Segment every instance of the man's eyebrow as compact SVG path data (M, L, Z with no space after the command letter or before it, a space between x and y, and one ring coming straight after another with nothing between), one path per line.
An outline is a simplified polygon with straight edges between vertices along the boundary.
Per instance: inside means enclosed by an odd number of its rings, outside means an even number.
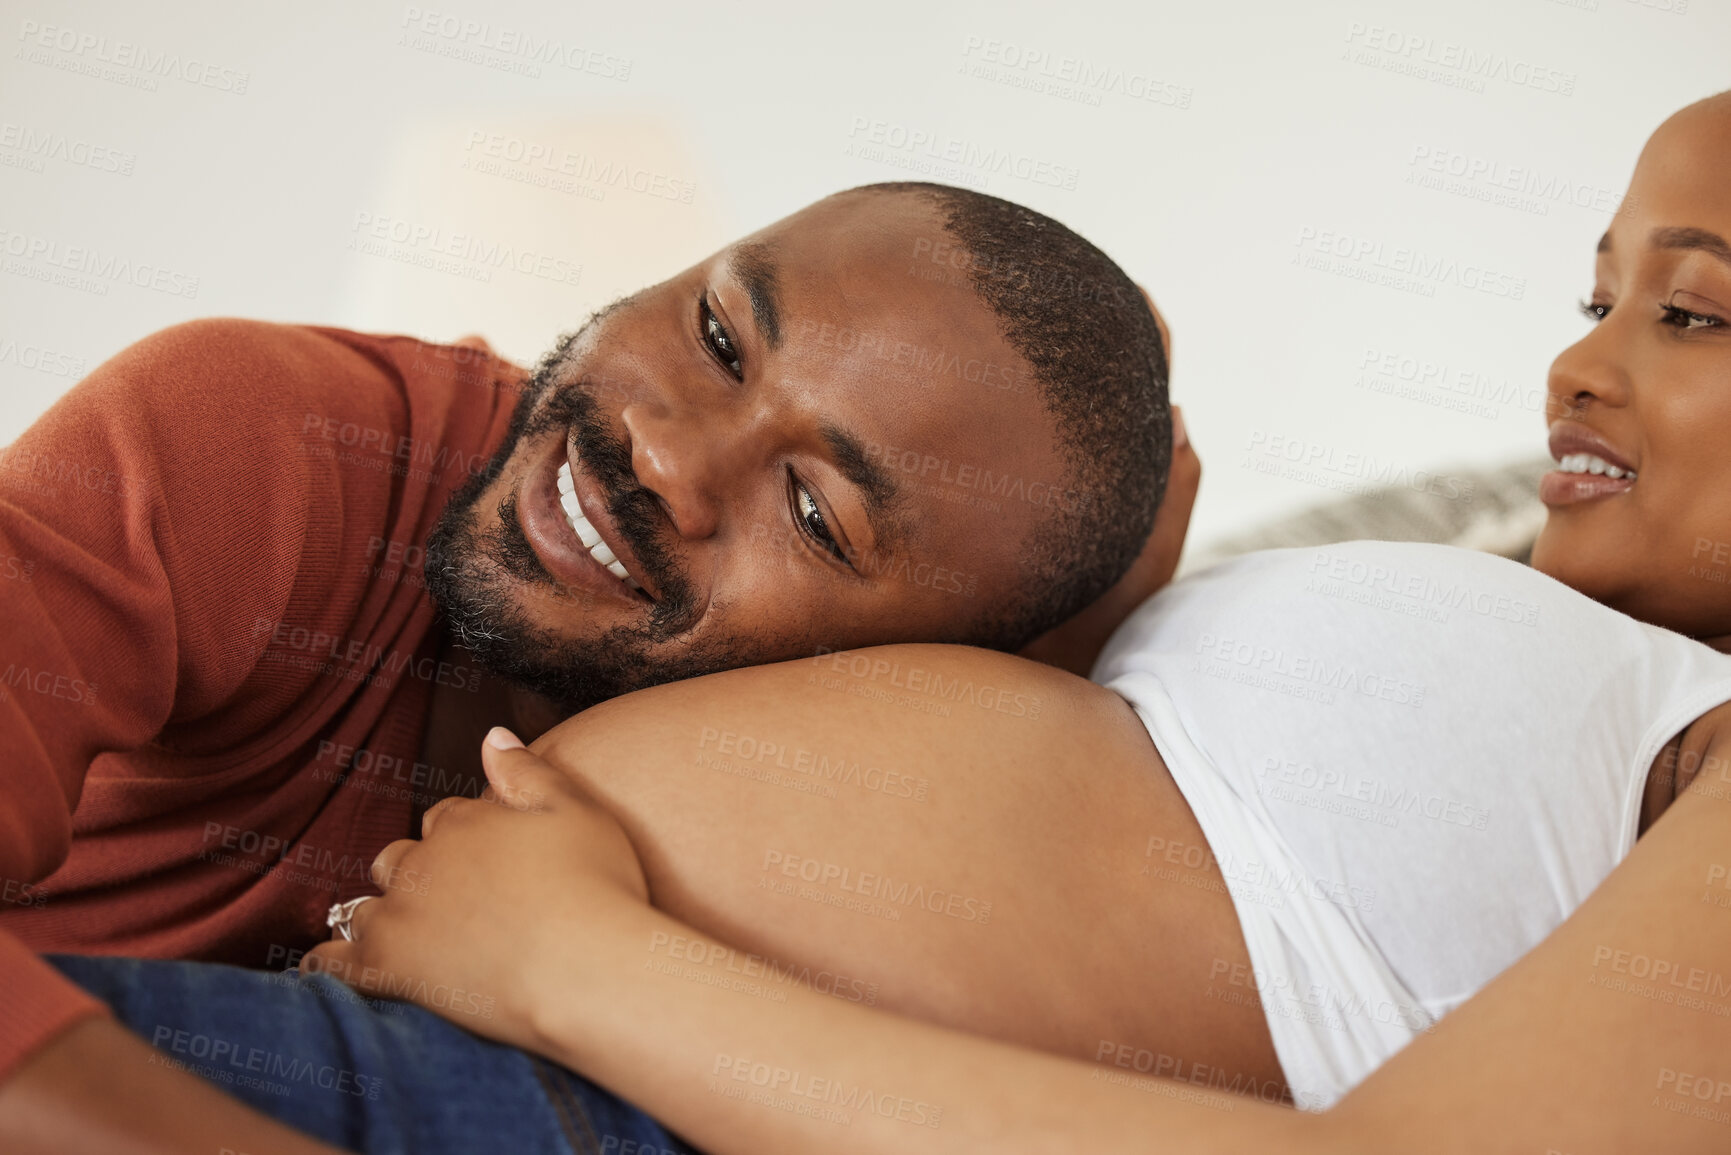
M781 345L781 320L778 271L771 248L760 242L749 242L735 247L729 262L730 271L746 291L751 304L754 320L767 345L773 351Z
M1731 244L1718 235L1705 229L1682 227L1660 227L1650 234L1649 243L1656 249L1677 249L1703 251L1731 266Z
M821 435L833 454L837 467L843 475L862 492L868 521L871 526L878 553L885 552L889 542L901 537L905 527L891 514L900 497L896 482L888 471L868 455L862 442L852 434L826 421L820 428Z
M1596 252L1601 254L1610 252L1612 248L1611 233L1607 230L1600 238L1597 245Z

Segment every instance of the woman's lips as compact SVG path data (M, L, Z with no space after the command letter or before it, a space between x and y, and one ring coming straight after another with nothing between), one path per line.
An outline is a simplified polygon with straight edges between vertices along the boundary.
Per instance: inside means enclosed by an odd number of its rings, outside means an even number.
M1546 506L1554 508L1573 505L1623 493L1633 488L1637 480L1628 477L1616 478L1588 473L1572 473L1555 470L1542 475L1538 489L1539 497Z
M1596 500L1627 492L1637 483L1638 473L1633 464L1609 439L1580 420L1560 419L1549 427L1548 448L1560 467L1542 476L1539 485L1539 498L1548 507L1557 508ZM1617 477L1608 476L1613 471L1626 475Z

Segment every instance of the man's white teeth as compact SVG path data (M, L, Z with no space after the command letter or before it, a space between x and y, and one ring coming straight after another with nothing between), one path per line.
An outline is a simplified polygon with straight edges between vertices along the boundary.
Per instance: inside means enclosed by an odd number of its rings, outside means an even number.
M607 545L583 512L575 491L570 465L567 460L558 470L557 481L561 505L572 528L593 558L634 591L640 589L639 584L630 577L626 569Z
M1613 479L1627 478L1634 481L1638 475L1632 470L1625 470L1609 463L1596 455L1588 453L1566 454L1560 459L1558 468L1561 472L1572 473L1587 473L1606 476Z

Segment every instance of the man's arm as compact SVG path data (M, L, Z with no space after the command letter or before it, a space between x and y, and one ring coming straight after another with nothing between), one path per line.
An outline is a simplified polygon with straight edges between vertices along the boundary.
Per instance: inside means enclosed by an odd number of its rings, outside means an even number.
M237 694L253 669L254 622L287 618L298 604L338 604L327 589L301 577L303 550L339 550L362 525L345 523L336 494L360 485L389 493L389 476L348 470L304 452L304 422L338 413L386 427L401 391L353 398L355 381L380 371L358 352L309 330L241 321L206 321L173 327L135 344L94 371L0 455L0 746L0 888L32 918L54 915L54 900L36 887L69 857L73 821L92 762L107 754L132 752L245 696L248 709L269 717L268 694ZM43 1097L92 1053L120 1055L140 1044L113 1025L74 1027L106 1009L41 960L18 938L0 929L0 1103L19 1134L47 1135L24 1105L57 1102L71 1110L90 1089L69 1081L61 1099ZM90 1067L108 1074L103 1093L115 1104L153 1103L170 1113L211 1093L200 1079L117 1060ZM85 1125L104 1116L78 1108L64 1122ZM33 1073L20 1089L4 1081L23 1069ZM68 1138L67 1151L104 1149ZM0 1139L0 1150L26 1149Z
M34 889L69 857L73 820L91 763L106 754L131 752L231 701L253 668L253 622L283 619L293 605L322 595L297 581L302 549L337 537L343 514L328 497L341 485L389 486L388 478L341 478L333 464L304 454L298 416L318 388L336 388L367 363L358 354L309 331L240 321L206 321L177 326L135 344L95 370L0 454L0 616L6 635L0 658L0 880L8 898L46 920L52 900ZM12 936L0 930L0 1081L28 1053L97 1006Z
M247 1155L336 1155L334 1150L257 1113L198 1077L160 1062L161 1054L110 1019L91 1019L71 1027L26 1060L0 1089L0 1149L11 1155L82 1155L91 1151L118 1155L184 1155L188 1152L243 1152Z

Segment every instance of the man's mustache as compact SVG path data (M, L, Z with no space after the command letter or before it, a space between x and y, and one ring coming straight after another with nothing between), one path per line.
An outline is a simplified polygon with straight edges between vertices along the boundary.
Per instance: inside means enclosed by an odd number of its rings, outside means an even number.
M555 388L538 426L568 429L583 469L593 477L617 530L657 595L647 627L654 640L666 640L683 632L696 622L698 609L692 584L671 545L666 515L657 497L637 481L628 445L610 427L586 377Z

